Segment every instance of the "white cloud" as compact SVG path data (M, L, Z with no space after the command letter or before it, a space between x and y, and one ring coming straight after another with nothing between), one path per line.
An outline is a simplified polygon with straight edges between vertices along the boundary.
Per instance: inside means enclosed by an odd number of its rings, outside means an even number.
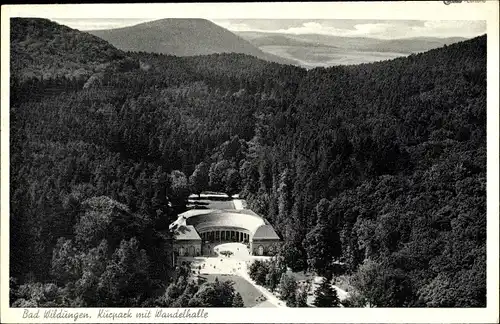
M295 35L302 34L313 34L328 35L352 37L359 37L363 36L370 37L383 37L387 31L396 29L395 25L387 23L374 23L358 24L351 28L339 28L332 26L327 26L318 22L303 22L301 26L291 27L284 29L279 29L271 30L267 29L253 28L247 24L243 23L219 22L219 25L232 31L254 31L272 33L295 34Z
M232 31L253 31L269 33L298 34L314 34L338 36L351 37L367 37L391 39L396 38L421 37L451 37L455 36L466 37L473 37L482 34L486 32L486 25L484 21L421 21L416 27L414 22L410 23L406 21L401 21L395 20L394 22L366 23L359 23L348 27L340 28L332 26L332 21L329 21L329 25L314 21L304 22L300 25L292 27L272 30L268 29L263 29L240 22L236 23L228 21L221 22L217 22L219 25Z
M345 30L334 27L328 26L324 26L320 23L316 22L307 22L302 24L302 26L298 27L293 27L286 29L281 29L277 31L283 33L296 34L317 34L330 35L341 34L345 32Z
M454 36L473 37L481 34L486 33L486 21L425 21L423 26L415 26L410 29L410 33L418 36L425 35L437 37L450 37Z
M274 22L267 19L260 20L237 21L225 20L213 21L222 27L235 32L250 31L290 34L314 34L351 37L368 37L389 39L394 38L421 37L451 37L455 36L472 37L486 33L486 23L482 21L406 21L402 20L384 21L353 21L349 23L334 20L320 21L301 21L283 28L278 28L279 24L272 26ZM118 19L52 19L55 21L73 28L81 30L92 30L117 28L134 25L152 19Z
M234 23L225 21L223 22L213 22L220 26L229 30L234 31L255 31L255 28L250 27L248 24L242 23Z
M377 23L371 24L373 23L369 24L359 24L355 25L355 31L351 32L359 36L366 35L382 35L388 31L394 29L396 26L392 24L384 23Z

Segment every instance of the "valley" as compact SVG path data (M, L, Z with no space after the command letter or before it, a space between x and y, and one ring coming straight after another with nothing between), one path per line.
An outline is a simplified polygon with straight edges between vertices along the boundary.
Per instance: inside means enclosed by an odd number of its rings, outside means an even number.
M413 38L389 40L360 37L344 37L314 34L287 34L256 32L236 32L236 34L249 41L264 52L296 61L300 66L308 68L369 63L386 60L418 53L465 40L465 38L454 37L446 38Z
M375 52L351 50L339 50L334 48L317 46L311 47L264 45L264 46L259 47L265 52L278 56L297 61L299 65L308 69L319 67L326 67L340 65L353 65L387 60L408 55L404 53L380 52Z

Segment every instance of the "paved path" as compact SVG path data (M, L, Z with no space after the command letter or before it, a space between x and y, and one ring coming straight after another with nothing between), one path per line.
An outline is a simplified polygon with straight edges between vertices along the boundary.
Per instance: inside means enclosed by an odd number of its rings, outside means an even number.
M267 300L272 306L281 308L285 308L287 307L284 301L283 301L279 299L269 291L265 288L255 283L249 276L246 263L245 264L244 268L243 266L242 268L238 274L257 288L267 299Z
M253 260L257 258L250 255L246 246L246 245L239 243L225 243L215 246L214 251L219 255L216 257L192 257L188 260L192 262L192 267L195 272L201 274L228 274L240 276L251 284L264 295L267 299L261 307L286 307L285 302L282 301L265 288L255 283L250 277L248 273L248 264ZM219 253L223 251L230 251L233 253L229 258Z
M286 307L285 303L280 300L269 291L265 288L255 283L250 277L248 273L248 264L255 258L250 255L247 248L244 244L238 243L226 243L216 246L214 250L218 253L222 251L229 251L234 252L232 256L227 259L237 259L237 265L235 274L239 275L250 283L262 293L267 299L267 301L275 307Z
M246 202L244 200L240 199L234 199L232 200L234 207L234 209L239 210L245 209Z
M253 307L255 308L275 308L276 306L272 303L267 300L263 302Z

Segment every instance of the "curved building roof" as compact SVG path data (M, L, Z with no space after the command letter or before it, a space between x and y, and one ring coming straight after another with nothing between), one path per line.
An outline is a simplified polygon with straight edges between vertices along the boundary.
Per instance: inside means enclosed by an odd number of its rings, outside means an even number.
M194 226L197 231L199 232L209 228L220 227L229 227L248 230L252 235L256 232L258 228L266 224L263 218L262 218L252 211L243 209L241 210L224 210L202 209L192 209L194 210L189 210L179 215L186 218L186 224Z
M261 225L256 231L253 236L254 241L255 240L278 240L279 238L274 229L271 225Z

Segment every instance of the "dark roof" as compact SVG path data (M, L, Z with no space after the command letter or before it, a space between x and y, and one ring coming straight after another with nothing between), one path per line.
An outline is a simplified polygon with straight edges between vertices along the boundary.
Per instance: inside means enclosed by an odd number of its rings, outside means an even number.
M252 238L253 240L258 239L277 240L279 240L279 236L276 233L271 225L261 225L256 231Z
M201 240L201 239L194 227L195 226L189 225L185 226L181 226L176 232L175 235L175 239L178 240Z
M211 209L224 210L234 210L235 208L233 201L228 199L191 199L191 197L188 201L188 207L193 208Z
M202 231L207 228L230 227L248 230L252 234L261 226L266 224L261 217L249 210L223 210L201 209L192 209L194 210L189 210L179 215L186 218L186 223L195 227L197 231Z

